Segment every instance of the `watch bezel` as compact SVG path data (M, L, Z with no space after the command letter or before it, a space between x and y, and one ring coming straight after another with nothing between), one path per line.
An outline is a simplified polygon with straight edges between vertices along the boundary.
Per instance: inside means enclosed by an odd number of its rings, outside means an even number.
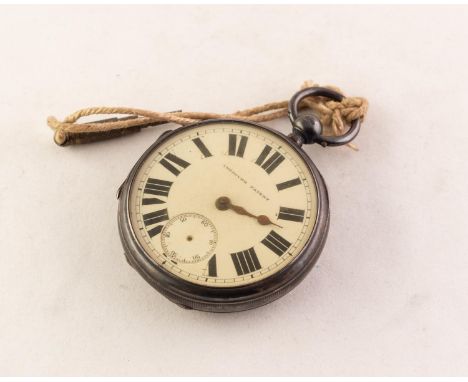
M118 219L120 236L128 262L139 272L141 276L157 290L172 301L186 308L215 312L230 312L251 309L271 302L284 295L298 284L312 268L319 257L327 236L329 223L329 208L328 195L325 183L320 173L308 155L292 140L280 132L259 124L236 119L212 119L184 126L164 133L146 150L133 167L121 188L119 200ZM314 229L300 253L284 268L270 276L246 285L227 287L218 287L199 285L179 278L162 267L146 253L137 238L131 224L129 206L130 193L133 182L144 160L159 146L172 137L185 131L202 126L223 123L243 124L266 130L275 135L291 147L302 158L310 172L315 184L317 192L317 215Z

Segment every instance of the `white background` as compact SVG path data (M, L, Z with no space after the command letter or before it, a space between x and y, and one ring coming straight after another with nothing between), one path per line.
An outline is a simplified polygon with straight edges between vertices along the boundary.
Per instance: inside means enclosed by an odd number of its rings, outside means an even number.
M198 7L141 6L93 7L27 7L19 8L0 7L0 245L0 373L4 375L464 375L468 373L468 244L467 219L468 131L466 112L468 105L468 7L291 6L245 7L212 6ZM142 152L156 139L161 130L154 128L128 138L90 145L62 148L55 146L45 118L51 114L61 118L81 107L100 105L131 106L163 111L174 110L227 112L290 97L306 79L340 86L346 94L369 98L370 110L356 143L361 149L306 147L324 176L330 190L332 217L329 238L318 264L298 288L273 304L241 314L218 315L182 310L154 291L125 261L118 234L116 190ZM290 127L286 119L268 124L287 132Z

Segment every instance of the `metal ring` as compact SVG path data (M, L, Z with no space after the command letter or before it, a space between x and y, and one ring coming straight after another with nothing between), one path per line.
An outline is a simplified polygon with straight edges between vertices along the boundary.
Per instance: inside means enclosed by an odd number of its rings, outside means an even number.
M293 125L298 117L298 113L299 103L305 98L311 96L321 96L329 98L336 101L341 102L345 97L341 94L330 89L319 87L310 87L302 90L294 94L292 98L290 99L288 107L289 111L288 110L289 117ZM322 145L323 146L338 146L346 144L350 142L358 135L360 128L360 117L351 122L351 127L345 134L338 136L326 136L320 135L314 138L314 142Z

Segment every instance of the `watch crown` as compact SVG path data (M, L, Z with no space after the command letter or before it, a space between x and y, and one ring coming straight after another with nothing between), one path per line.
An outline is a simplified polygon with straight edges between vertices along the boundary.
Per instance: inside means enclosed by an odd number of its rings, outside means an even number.
M316 115L312 114L305 114L297 117L293 122L293 132L302 136L304 140L304 143L309 144L319 141L323 130L322 125L319 119Z

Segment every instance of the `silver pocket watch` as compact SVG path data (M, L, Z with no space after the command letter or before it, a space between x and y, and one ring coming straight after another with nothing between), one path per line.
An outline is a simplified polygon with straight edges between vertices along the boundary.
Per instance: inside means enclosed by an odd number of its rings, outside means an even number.
M139 159L119 190L118 226L127 261L148 283L170 300L184 308L215 312L233 312L255 308L278 299L297 285L307 274L316 262L325 243L329 225L329 201L325 182L311 159L301 148L304 144L318 143L324 146L344 145L354 139L359 131L360 119L353 121L347 133L338 137L323 136L320 121L312 114L298 114L298 105L303 98L314 95L341 101L344 96L329 89L314 87L297 92L289 102L289 115L293 128L292 133L288 136L261 125L240 120L226 119L209 120L165 132Z

